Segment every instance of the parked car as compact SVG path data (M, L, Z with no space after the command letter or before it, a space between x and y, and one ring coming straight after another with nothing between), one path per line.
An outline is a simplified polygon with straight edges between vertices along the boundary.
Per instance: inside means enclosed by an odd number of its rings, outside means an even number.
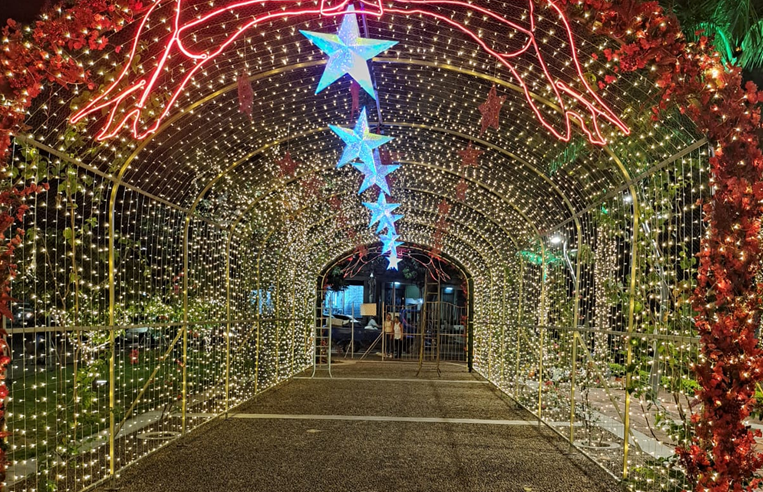
M351 345L354 341L354 352L359 352L365 350L375 342L381 333L381 329L366 326L354 325L354 330L348 326L336 327L332 328L332 344L336 346L343 352L348 352L353 346Z
M337 347L343 352L348 352L352 347L352 343L354 340L354 351L356 352L364 350L374 343L381 333L381 329L367 326L363 327L361 322L350 315L338 314L332 316L332 344Z
M344 314L332 314L330 318L332 327L338 327L354 325L359 325L360 321L354 318L353 316ZM324 326L328 326L325 324L328 323L329 315L325 314L324 316L326 320L324 322Z
M152 330L147 327L136 326L138 327L124 329L126 330L116 338L116 343L117 347L129 347L133 348L140 347L153 347L158 343ZM144 320L138 320L133 324L139 325L145 322Z
M10 324L10 328L23 327L32 327L36 325L36 319L34 307L29 303L14 303L11 309L12 309L13 318Z

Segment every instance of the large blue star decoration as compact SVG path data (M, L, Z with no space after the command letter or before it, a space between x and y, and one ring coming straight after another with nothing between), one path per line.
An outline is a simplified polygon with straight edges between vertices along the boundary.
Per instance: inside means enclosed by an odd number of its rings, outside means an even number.
M396 234L395 222L404 216L391 213L401 205L398 203L387 203L385 193L380 193L376 203L363 202L364 207L365 206L371 211L372 215L369 226L373 226L375 223L379 222L376 232L378 233L386 228L389 233Z
M311 41L322 51L330 57L316 90L316 94L344 75L349 74L372 98L376 98L367 62L370 59L397 44L397 41L378 40L360 37L357 20L352 4L347 9L337 34L331 34L303 31L299 31Z
M366 110L364 107L357 121L355 126L352 130L333 125L329 125L332 131L340 137L344 142L346 146L336 167L340 168L356 159L360 159L364 164L371 167L375 166L373 150L392 140L392 137L370 133Z
M392 254L396 254L397 247L402 245L403 243L397 240L400 236L395 233L388 231L387 234L379 236L382 243L382 255L388 252Z
M401 260L402 259L397 256L396 252L391 252L388 258L389 263L387 267L387 270L393 269L396 270L398 269L398 264Z
M384 194L391 195L386 176L398 169L401 165L382 165L380 161L378 151L374 150L374 157L372 165L368 165L366 162L353 164L356 168L364 174L364 179L358 192L358 194L362 193L367 189L374 185L378 186Z

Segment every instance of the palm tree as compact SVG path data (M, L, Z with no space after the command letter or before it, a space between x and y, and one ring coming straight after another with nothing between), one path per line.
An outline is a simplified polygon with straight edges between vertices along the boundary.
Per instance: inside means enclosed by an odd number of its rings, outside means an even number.
M763 1L759 0L659 0L666 11L675 14L682 26L685 34L689 39L694 40L700 35L713 36L716 49L728 63L740 66L750 75L763 72Z

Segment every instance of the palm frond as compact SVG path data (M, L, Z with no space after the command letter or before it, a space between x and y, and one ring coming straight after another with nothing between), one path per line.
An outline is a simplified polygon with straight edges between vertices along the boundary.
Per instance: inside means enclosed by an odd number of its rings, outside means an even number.
M661 0L660 3L666 11L676 16L685 32L693 32L698 24L712 20L718 7L720 0Z
M718 5L712 20L718 24L724 26L732 40L740 46L742 41L753 28L757 25L763 14L762 2L758 0L719 0Z
M740 44L742 51L739 62L742 67L749 70L754 70L763 67L763 20L759 20L747 33Z

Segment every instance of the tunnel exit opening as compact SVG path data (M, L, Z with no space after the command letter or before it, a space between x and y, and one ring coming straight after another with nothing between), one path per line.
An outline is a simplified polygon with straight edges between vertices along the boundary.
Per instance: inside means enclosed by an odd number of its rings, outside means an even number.
M324 268L317 280L315 306L313 374L322 369L330 372L331 364L348 360L396 361L417 362L420 368L425 364L432 364L439 370L440 362L467 363L471 366L471 292L469 288L470 276L458 263L450 258L432 255L428 248L416 246L407 248L401 253L401 261L397 269L389 269L380 247L358 248L335 259Z

